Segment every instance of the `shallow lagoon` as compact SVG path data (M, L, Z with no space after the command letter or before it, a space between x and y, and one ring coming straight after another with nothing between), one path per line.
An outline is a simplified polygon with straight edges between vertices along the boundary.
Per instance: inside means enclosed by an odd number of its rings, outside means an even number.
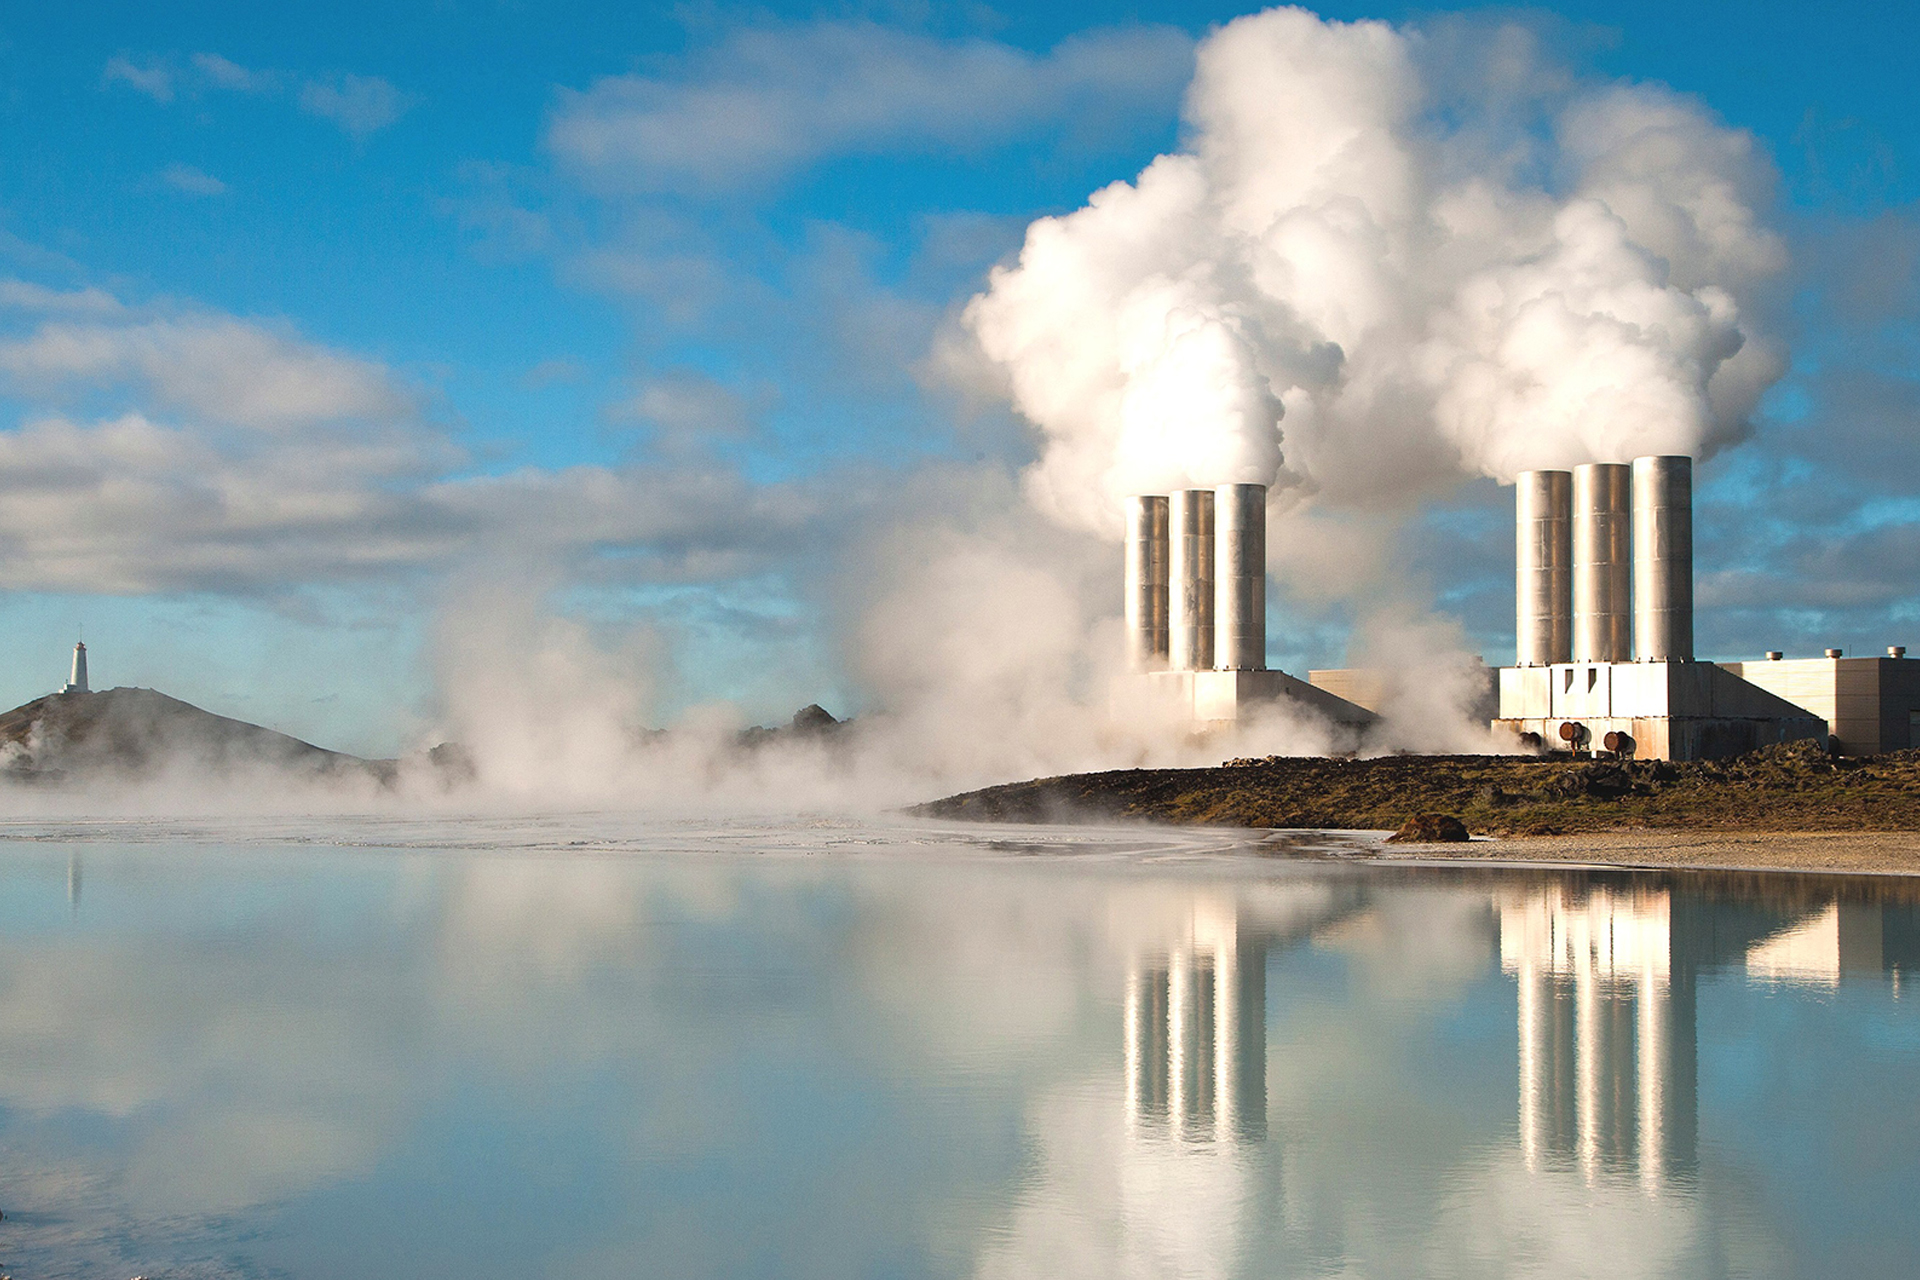
M1367 865L1363 858L1308 860L1204 833L571 820L14 824L0 849L0 1263L12 1276L1296 1276L1920 1274L1920 1017L1903 985L1920 965L1920 887L1894 880Z

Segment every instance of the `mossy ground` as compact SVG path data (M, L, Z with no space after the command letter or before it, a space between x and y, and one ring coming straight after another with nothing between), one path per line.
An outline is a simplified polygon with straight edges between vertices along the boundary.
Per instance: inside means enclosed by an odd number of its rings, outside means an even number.
M913 811L923 816L984 821L1048 822L1127 819L1258 828L1397 829L1416 813L1435 812L1458 816L1475 835L1544 835L1635 829L1695 830L1920 831L1920 749L1860 759L1834 758L1811 742L1785 744L1724 761L1680 763L1489 756L1392 756L1364 759L1272 757L1193 769L1125 770L1049 778L988 788L931 802Z

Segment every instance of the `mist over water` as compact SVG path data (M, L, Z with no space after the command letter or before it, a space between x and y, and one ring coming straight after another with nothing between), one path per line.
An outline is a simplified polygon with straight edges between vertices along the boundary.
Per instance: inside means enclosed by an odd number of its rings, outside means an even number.
M1221 835L639 818L232 820L208 823L10 823L0 885L0 1265L16 1276L195 1276L707 1275L1108 1276L1910 1274L1920 1255L1905 1193L1918 1176L1920 1051L1910 992L1920 916L1899 883L1700 875L1367 868L1263 857Z

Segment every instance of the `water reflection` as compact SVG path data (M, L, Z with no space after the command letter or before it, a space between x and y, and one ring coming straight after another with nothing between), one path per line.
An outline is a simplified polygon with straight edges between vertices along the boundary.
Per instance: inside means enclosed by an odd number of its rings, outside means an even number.
M1668 889L1589 887L1582 890L1557 883L1499 897L1501 965L1517 982L1517 1041L1520 1148L1529 1171L1556 1156L1574 1161L1590 1182L1604 1172L1634 1174L1650 1192L1695 1165L1697 1143L1695 965L1684 936L1676 956L1673 895Z
M89 851L83 910L79 854L47 850L34 874L0 863L0 1268L19 1274L456 1275L491 1267L537 1274L1097 1276L1920 1273L1920 1234L1890 1202L1920 1179L1920 1025L1887 995L1920 958L1913 893L1898 886L1779 878L1359 868L1245 860L922 859L900 847L883 859L287 854L188 858Z
M1187 936L1174 940L1164 954L1135 957L1129 964L1124 1005L1124 1056L1127 1131L1138 1134L1161 1130L1177 1141L1258 1141L1266 1137L1266 940L1256 928L1244 932L1237 904L1229 897L1211 897L1194 902Z
M1920 934L1914 911L1892 903L1835 900L1807 915L1806 919L1753 942L1745 952L1745 969L1750 978L1766 982L1837 988L1845 975L1889 975L1896 993L1903 973L1920 961Z

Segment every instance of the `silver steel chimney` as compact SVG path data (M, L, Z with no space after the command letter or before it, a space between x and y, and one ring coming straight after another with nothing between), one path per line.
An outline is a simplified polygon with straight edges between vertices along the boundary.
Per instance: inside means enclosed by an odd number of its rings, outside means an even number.
M1691 661L1693 657L1692 458L1685 456L1646 456L1632 462L1633 566L1633 657L1639 661Z
M1628 662L1632 647L1631 467L1622 464L1592 463L1575 467L1572 480L1572 662Z
M1536 470L1519 473L1516 484L1516 665L1535 666L1571 661L1571 535L1572 475L1567 471Z
M1258 484L1233 484L1218 487L1214 492L1215 554L1214 667L1220 670L1263 670L1265 666L1266 504L1267 486Z
M1169 591L1169 666L1176 670L1205 670L1213 667L1214 641L1214 495L1212 490L1177 490L1169 496L1169 527L1172 576Z
M1168 525L1168 500L1165 496L1143 495L1127 499L1125 540L1125 616L1130 664L1136 672L1166 668L1169 642L1168 619L1169 544Z

